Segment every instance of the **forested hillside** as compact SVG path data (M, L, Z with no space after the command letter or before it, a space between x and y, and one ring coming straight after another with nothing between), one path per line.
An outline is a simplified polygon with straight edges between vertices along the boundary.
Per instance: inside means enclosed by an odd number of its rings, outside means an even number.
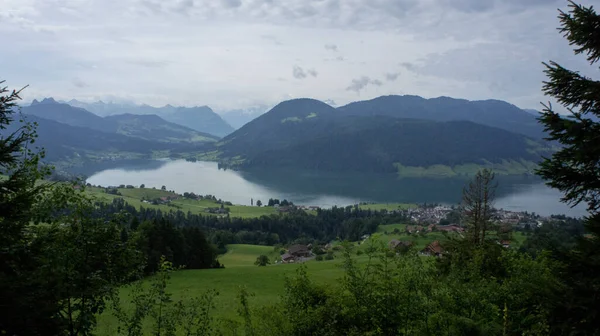
M301 143L281 149L265 151L250 158L243 163L253 167L268 166L291 167L333 171L392 172L397 171L395 165L423 167L442 165L453 167L458 165L496 163L509 160L537 162L544 151L540 144L530 139L499 129L462 121L442 122L432 122L420 120L402 120L383 117L353 117L334 125L332 131Z
M38 123L37 133L38 137L35 145L44 148L46 152L45 161L50 162L74 160L80 161L93 160L144 158L151 158L154 151L182 151L202 148L195 145L182 143L178 144L146 140L113 133L109 133L84 127L77 127L34 116L27 116L26 121ZM14 131L22 124L15 122L8 127L6 132Z
M104 119L117 125L116 133L143 139L164 142L208 143L217 141L219 138L213 135L196 131L190 128L166 121L158 116L154 115L144 115L122 114L118 115L109 116Z
M179 142L188 143L205 143L217 141L218 137L213 135L202 133L181 125L168 122L156 115L139 115L127 114L115 115L102 118L82 108L76 107L66 104L57 102L51 98L48 98L39 103L35 101L29 106L24 107L20 110L27 115L32 115L46 119L56 121L67 125L88 128L108 133L114 133L141 139L153 141L177 143Z
M536 116L506 102L497 100L471 101L446 97L427 99L417 96L396 96L392 95L379 97L371 100L355 102L338 108L338 110L346 115L372 116L379 115L400 118L408 118L438 121L470 121L480 124L495 127L537 139L541 139L544 135L542 126L537 123Z
M401 166L426 167L437 165L452 167L468 165L482 165L514 163L520 173L528 171L543 155L551 152L551 148L543 142L509 131L467 121L453 121L439 122L428 120L395 118L378 114L362 116L350 115L319 101L308 99L298 99L281 103L265 114L223 139L218 145L222 160L243 168L266 167L304 168L325 171L394 172Z

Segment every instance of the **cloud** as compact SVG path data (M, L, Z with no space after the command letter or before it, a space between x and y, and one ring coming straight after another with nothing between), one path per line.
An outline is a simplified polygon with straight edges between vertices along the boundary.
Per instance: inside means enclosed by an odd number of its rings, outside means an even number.
M369 85L381 86L383 84L380 80L376 79L371 79L370 77L366 76L361 76L363 77L352 79L352 80L351 84L345 89L348 91L353 91L357 93L358 93Z
M386 73L385 76L387 81L395 81L398 77L401 74L398 72L394 73Z
M73 86L77 87L78 88L85 88L89 86L88 84L79 78L75 77L77 78L73 78L72 81Z
M295 65L292 72L294 77L297 79L303 79L309 76L316 77L318 76L318 72L314 69L307 69L305 70L299 66Z
M326 44L325 47L326 50L336 52L338 51L338 49L337 45L333 44Z
M237 8L241 6L242 4L241 0L222 0L223 4L227 7L233 8Z
M142 67L151 68L162 68L168 65L170 63L166 61L152 60L138 59L134 59L136 60L129 60L126 62L133 65L137 65Z
M406 69L413 72L417 70L417 66L412 63L408 62L401 62L400 65L401 66Z
M363 98L372 98L377 95L397 93L399 87L408 94L434 97L443 95L469 99L503 99L523 107L539 108L538 103L547 100L540 89L544 76L541 61L553 60L568 68L586 74L590 69L582 55L573 55L572 49L557 31L557 8L567 9L565 0L205 0L1 0L0 29L9 48L0 52L0 64L10 64L1 74L8 84L17 86L30 85L26 93L28 99L51 96L67 100L123 96L137 103L242 107L246 104L274 104L290 92L296 97L332 99L341 105L354 100L359 91ZM598 0L579 0L587 7ZM308 85L300 80L319 76ZM377 80L364 74L382 74ZM339 83L350 83L345 91Z

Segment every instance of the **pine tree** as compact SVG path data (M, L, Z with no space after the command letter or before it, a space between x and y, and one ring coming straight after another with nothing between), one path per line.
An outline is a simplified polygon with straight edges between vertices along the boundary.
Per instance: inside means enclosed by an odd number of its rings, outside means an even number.
M467 224L467 234L470 241L474 244L483 244L486 240L486 236L491 227L491 220L497 184L494 181L495 175L490 169L484 169L478 172L473 179L463 190L463 201L462 208Z
M588 335L600 335L597 325L600 315L600 220L600 82L563 67L553 61L545 63L548 78L543 87L544 93L554 98L571 113L567 118L554 111L550 104L546 105L539 119L549 134L548 140L560 142L561 149L541 163L538 174L544 178L548 184L564 193L563 201L574 206L585 202L590 215L586 223L587 235L581 239L574 251L563 257L566 265L564 280L567 288L554 315L555 334ZM600 17L592 7L586 7L570 2L568 13L560 10L559 17L561 24L559 30L574 48L575 55L585 54L588 62L593 66L600 60Z
M51 334L57 330L56 322L51 318L57 308L51 298L54 294L44 290L43 279L38 279L32 275L39 267L39 262L34 255L38 246L28 244L30 223L36 215L32 209L37 198L43 193L45 185L36 185L36 181L45 176L49 170L40 167L40 161L43 156L43 151L37 151L34 145L36 137L36 125L19 118L17 126L15 124L18 108L16 102L21 99L19 95L21 91L11 90L4 86L4 81L0 81L0 287L0 334L18 334L22 335Z

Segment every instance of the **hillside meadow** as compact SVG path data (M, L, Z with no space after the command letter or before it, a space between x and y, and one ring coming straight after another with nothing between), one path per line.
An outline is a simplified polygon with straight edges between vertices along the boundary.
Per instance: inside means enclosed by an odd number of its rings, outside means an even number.
M253 295L250 299L251 308L256 308L277 303L284 290L285 279L288 275L293 277L300 264L276 264L272 262L279 257L279 252L272 246L267 246L240 244L231 244L226 247L228 252L220 256L219 261L226 267L221 269L183 270L173 272L168 289L174 301L185 300L200 296L208 290L215 290L219 293L215 301L213 316L219 323L225 323L229 320L240 321L236 310L239 305L237 296L241 287L245 286ZM393 239L414 241L414 249L423 249L426 245L435 240L446 241L450 236L440 232L433 232L422 235L408 234L404 233L405 224L380 225L376 233L363 241L353 243L358 254L353 257L360 264L367 264L368 256L364 253L371 243L376 245L380 244L385 246ZM327 285L336 285L345 273L341 267L342 252L336 251L334 260L326 261L318 261L312 260L304 263L310 277L315 283ZM98 335L113 335L117 332L118 322L109 309L100 315L98 326L96 331ZM273 264L264 267L259 267L253 264L259 255L267 255ZM123 303L127 302L132 288L127 286L121 289L120 297ZM525 238L521 233L514 233L514 243L512 248L518 248ZM394 229L398 229L401 233L393 234ZM144 326L149 330L151 326L148 324ZM334 242L334 246L342 243Z

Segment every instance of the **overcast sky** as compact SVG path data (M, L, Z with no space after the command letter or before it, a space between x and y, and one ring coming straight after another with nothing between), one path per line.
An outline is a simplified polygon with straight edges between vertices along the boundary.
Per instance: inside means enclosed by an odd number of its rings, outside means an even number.
M239 108L260 104L271 104L291 98L306 97L332 101L338 105L388 94L413 94L428 97L447 96L470 99L503 99L524 108L539 108L539 101L548 101L541 93L542 62L551 59L576 69L585 70L585 59L575 55L557 31L557 8L566 8L567 1L541 0L0 0L0 30L2 34L0 53L0 76L11 88L30 84L24 95L26 100L51 96L62 99L130 101L155 105L208 105L218 109Z

